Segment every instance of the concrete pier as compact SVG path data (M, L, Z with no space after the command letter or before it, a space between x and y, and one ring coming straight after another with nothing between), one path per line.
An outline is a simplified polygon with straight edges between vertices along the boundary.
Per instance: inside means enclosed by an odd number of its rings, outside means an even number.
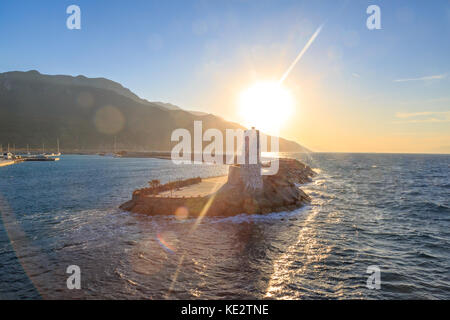
M0 167L2 167L14 164L16 162L13 160L8 160L0 159Z
M231 170L231 176L209 178L180 187L158 192L149 188L139 189L133 192L132 199L119 206L123 210L149 215L174 215L178 217L181 211L184 217L196 217L205 215L212 216L231 216L244 213L251 214L261 214L273 212L290 211L302 206L310 201L310 197L299 188L298 184L310 182L315 173L310 167L294 159L279 159L279 172L274 175L263 176L262 190L256 192L248 188L246 180L241 178L240 171Z
M169 197L174 198L200 197L209 196L221 188L227 181L227 176L218 176L220 177L215 177L203 179L199 184L192 185L175 190L162 192L157 195L151 197L161 197L165 198Z

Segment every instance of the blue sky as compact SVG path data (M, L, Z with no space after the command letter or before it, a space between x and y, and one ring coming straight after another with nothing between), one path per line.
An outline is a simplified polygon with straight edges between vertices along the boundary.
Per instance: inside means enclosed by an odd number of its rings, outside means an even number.
M305 55L286 80L285 85L292 90L298 102L297 111L283 131L283 136L299 141L316 150L327 151L450 152L450 1L338 1L270 1L266 0L192 1L138 1L50 0L42 1L2 0L0 4L0 72L35 69L45 74L66 74L108 78L121 83L145 99L175 103L186 108L214 113L231 120L240 121L236 111L236 96L254 81L280 78L319 25L324 24L322 31ZM66 25L66 8L73 3L81 7L82 30L67 30ZM381 7L381 30L368 30L366 26L366 9L371 3Z

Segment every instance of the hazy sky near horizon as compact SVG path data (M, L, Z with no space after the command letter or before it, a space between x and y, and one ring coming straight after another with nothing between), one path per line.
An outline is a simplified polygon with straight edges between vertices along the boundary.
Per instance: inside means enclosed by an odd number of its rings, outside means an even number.
M0 72L34 69L46 74L65 74L107 78L121 83L143 98L153 101L169 102L187 109L209 112L233 121L241 122L237 108L238 95L255 82L280 78L318 27L324 23L323 29L309 49L284 82L295 98L295 112L280 132L282 136L294 140L316 151L359 152L423 152L450 153L450 0L420 1L345 0L313 1L289 0L144 1L56 0L40 1L6 0L0 2ZM66 25L66 9L71 3L81 7L81 30L67 30ZM366 9L371 3L381 7L381 30L368 30Z

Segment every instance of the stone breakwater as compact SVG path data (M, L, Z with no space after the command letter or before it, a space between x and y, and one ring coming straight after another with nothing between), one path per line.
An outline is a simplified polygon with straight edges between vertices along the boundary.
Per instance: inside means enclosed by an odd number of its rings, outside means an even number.
M217 216L230 216L244 213L251 214L263 214L273 212L290 211L300 207L310 202L310 197L297 186L309 182L315 173L310 167L295 159L280 159L279 170L277 175L263 176L263 188L257 192L248 192L244 184L226 182L217 190L205 195L182 197L183 191L177 197L139 192L133 192L133 198L120 206L122 210L149 215L174 215L182 210L184 216L196 217L200 215ZM186 192L201 185L205 181L200 181L198 185L185 186Z
M179 181L170 182L166 184L162 185L158 185L151 187L144 188L135 190L132 195L133 199L137 197L144 196L154 195L158 195L162 193L163 192L180 189L181 188L192 185L197 184L202 182L202 179L199 177L195 177L197 178L193 178Z

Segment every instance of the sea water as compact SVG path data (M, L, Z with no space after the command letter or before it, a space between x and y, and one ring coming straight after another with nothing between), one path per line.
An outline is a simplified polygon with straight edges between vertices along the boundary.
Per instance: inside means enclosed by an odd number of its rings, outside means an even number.
M127 299L347 299L450 299L450 155L355 154L313 153L309 154L288 154L307 163L319 173L312 182L300 187L313 198L311 204L294 211L259 215L241 215L233 217L178 220L174 217L141 215L120 211L117 206L130 199L132 190L146 186L149 180L160 179L161 183L198 176L205 177L226 174L228 167L219 165L177 166L166 160L64 155L59 162L31 162L0 168L0 206L2 221L0 225L0 298ZM68 290L67 285L67 266L78 265L81 271L81 290ZM379 267L381 281L379 289L370 289L367 284L369 266Z

